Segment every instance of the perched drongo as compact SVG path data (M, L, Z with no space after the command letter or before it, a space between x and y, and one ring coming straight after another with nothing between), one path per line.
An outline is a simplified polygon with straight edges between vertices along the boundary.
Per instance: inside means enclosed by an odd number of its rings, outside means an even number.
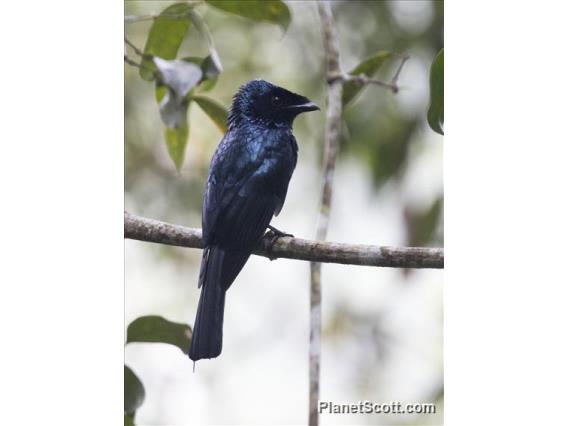
M221 352L225 294L269 226L272 217L280 212L285 200L289 182L297 162L298 145L292 133L292 123L299 113L320 109L309 99L263 80L253 80L240 87L233 100L228 120L228 129L217 148L211 162L205 190L202 217L204 248L198 286L202 287L188 356L195 361L206 358L216 358Z

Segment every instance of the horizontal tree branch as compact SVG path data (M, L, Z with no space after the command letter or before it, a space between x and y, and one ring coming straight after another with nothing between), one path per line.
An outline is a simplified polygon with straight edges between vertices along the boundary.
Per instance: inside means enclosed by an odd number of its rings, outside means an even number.
M263 238L253 253L271 259L284 258L316 262L334 263L354 265L405 268L429 268L440 269L444 267L444 248L403 247L401 248L370 245L351 244L315 241L289 237L281 237L272 245L273 239L269 232ZM130 239L176 246L192 248L203 248L202 234L201 229L191 228L133 215L125 211L124 216L124 237Z

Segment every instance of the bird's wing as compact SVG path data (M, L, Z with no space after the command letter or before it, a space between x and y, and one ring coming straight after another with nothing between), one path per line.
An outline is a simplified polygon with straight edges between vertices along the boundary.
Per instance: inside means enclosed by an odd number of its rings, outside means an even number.
M294 136L290 134L288 138L288 142L291 149L290 153L292 154L288 156L288 163L285 167L285 170L281 171L280 178L274 187L275 187L275 192L278 198L278 203L275 210L274 215L278 216L284 204L286 197L289 183L293 172L296 166L297 162L298 145Z
M278 154L260 144L249 143L239 143L238 136L229 132L220 144L212 162L204 198L203 217L203 228L205 245L216 244L230 250L251 250L266 229L276 210L281 208L283 202L282 185L286 187L291 174L281 168L286 168Z

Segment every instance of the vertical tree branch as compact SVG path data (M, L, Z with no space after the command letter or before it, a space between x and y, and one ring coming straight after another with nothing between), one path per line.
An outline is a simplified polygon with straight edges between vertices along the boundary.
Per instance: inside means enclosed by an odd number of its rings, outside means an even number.
M329 76L340 74L338 41L333 20L330 3L326 1L318 2L318 10L321 22L324 49L326 57L327 103L325 135L324 171L320 210L316 230L316 240L321 241L326 240L330 216L334 174L340 136L342 108L342 80L330 80ZM309 395L309 425L314 426L319 424L318 407L320 380L321 345L321 263L311 262L310 311L309 375L310 390Z

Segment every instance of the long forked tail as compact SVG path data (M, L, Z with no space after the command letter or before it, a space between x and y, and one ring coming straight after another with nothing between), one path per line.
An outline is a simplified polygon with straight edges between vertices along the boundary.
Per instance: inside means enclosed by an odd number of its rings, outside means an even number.
M238 252L226 251L218 247L213 246L204 250L198 286L202 287L188 356L194 361L218 357L222 349L224 308L226 291L248 259L249 254Z

